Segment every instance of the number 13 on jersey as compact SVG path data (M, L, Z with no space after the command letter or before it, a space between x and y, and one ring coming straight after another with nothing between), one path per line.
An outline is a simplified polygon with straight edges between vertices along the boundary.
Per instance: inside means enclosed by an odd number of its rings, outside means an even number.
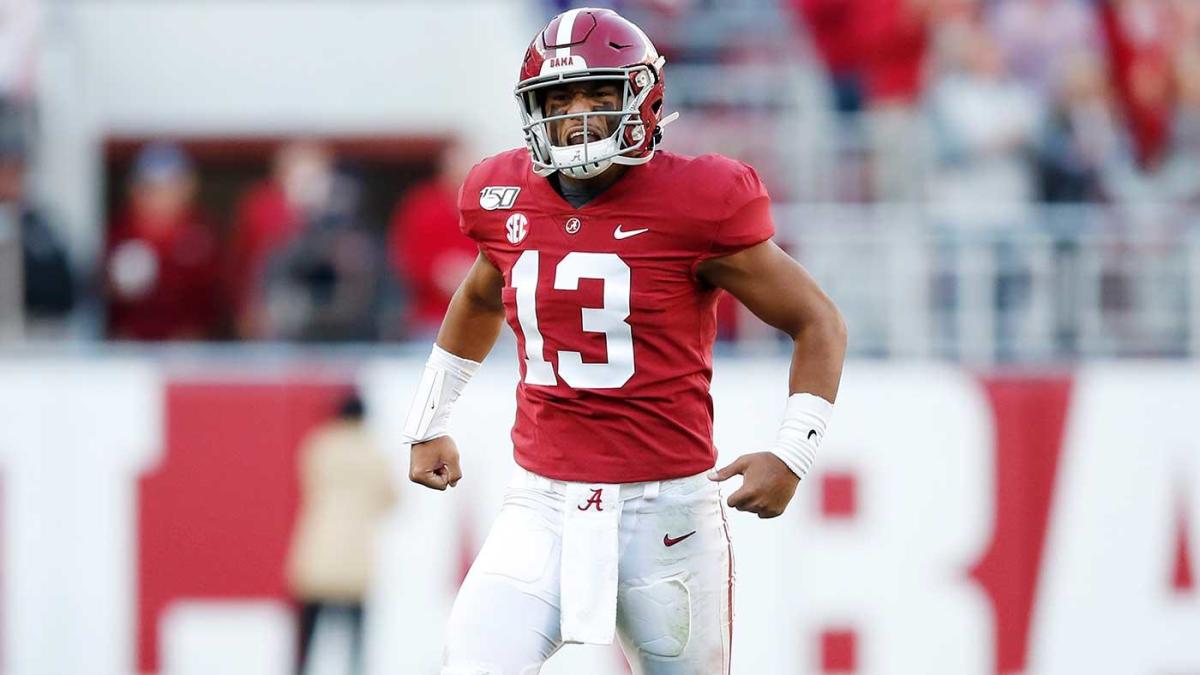
M557 354L558 374L568 386L578 389L612 389L622 387L635 373L631 325L627 322L630 312L631 275L629 266L615 253L570 252L555 267L554 290L577 290L580 279L597 279L603 281L603 305L599 308L581 307L583 331L604 334L608 360L601 362L584 362L581 352L561 350ZM524 382L528 385L555 386L557 382L552 364L545 360L543 338L538 325L536 295L539 273L539 250L526 250L518 259L511 269L511 283L516 292L515 299L517 317L524 340L525 373Z

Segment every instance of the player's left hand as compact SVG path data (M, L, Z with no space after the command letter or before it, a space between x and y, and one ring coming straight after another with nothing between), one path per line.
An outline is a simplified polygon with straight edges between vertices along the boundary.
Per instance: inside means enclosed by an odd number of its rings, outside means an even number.
M732 508L757 514L759 518L773 518L782 514L796 491L799 479L780 458L769 452L759 452L742 456L722 469L711 471L707 476L718 483L736 475L742 475L744 479L741 487L728 497L727 504Z

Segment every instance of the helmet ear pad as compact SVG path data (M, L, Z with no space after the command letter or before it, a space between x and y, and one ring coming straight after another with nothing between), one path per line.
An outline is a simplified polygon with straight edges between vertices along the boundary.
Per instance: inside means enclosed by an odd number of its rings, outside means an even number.
M629 156L640 157L648 155L661 140L661 132L656 125L664 99L665 87L661 76L661 72L649 67L632 70L629 74L631 97L643 99L636 110L640 124L626 126L624 132L626 147L643 146Z

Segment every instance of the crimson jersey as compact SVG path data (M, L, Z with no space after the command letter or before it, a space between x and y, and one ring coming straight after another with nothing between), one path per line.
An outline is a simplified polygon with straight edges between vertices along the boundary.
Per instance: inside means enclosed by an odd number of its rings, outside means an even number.
M630 167L615 184L577 210L564 200L546 179L532 173L528 151L522 148L488 158L472 168L460 195L461 227L505 277L502 296L507 320L516 335L521 378L517 391L517 413L512 433L516 462L530 471L553 479L600 483L623 483L684 477L710 469L716 461L712 437L713 407L709 393L718 291L704 284L694 273L704 259L729 255L773 236L767 192L751 166L714 154L692 158L659 151L648 164Z

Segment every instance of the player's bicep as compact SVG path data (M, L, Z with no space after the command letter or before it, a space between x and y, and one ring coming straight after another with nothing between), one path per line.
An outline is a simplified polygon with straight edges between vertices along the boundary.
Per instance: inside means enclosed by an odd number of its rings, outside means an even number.
M761 320L793 337L805 327L831 316L837 316L837 311L832 302L806 270L773 242L768 240L730 255L706 260L697 267L697 275L707 283L731 293Z
M499 312L503 312L502 295L501 291L504 285L504 278L501 272L484 253L480 252L455 295L479 307Z
M436 337L436 344L442 349L454 355L473 361L482 361L490 351L496 340L504 318L504 310L501 294L504 282L502 274L485 255L481 252L455 293Z

